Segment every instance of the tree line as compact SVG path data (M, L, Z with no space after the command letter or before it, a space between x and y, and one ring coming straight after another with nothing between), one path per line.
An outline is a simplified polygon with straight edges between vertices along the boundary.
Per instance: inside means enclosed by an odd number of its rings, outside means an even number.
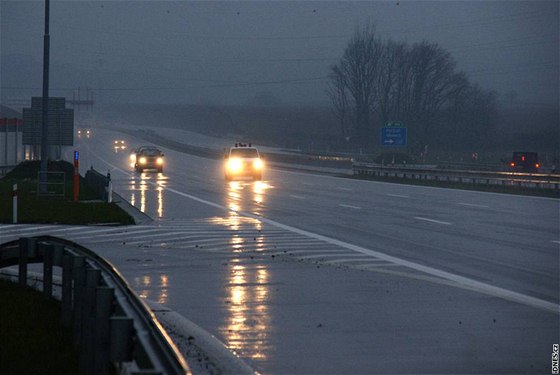
M368 24L362 27L357 27L339 62L330 68L328 93L332 103L333 111L339 122L341 135L351 144L371 151L379 150L382 127L389 122L399 121L404 123L408 132L408 144L412 151L425 150L426 146L437 149L458 149L468 150L484 147L489 141L489 135L497 119L497 93L483 89L475 83L470 82L465 73L457 71L456 64L450 53L435 43L423 42L410 45L404 42L385 41L378 37L373 26Z

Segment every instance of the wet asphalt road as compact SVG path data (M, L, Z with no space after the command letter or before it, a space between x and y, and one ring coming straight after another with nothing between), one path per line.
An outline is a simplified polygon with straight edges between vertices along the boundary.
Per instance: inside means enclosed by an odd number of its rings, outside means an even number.
M126 235L111 237L98 232L79 237L79 231L60 232L99 252L113 262L143 297L159 301L207 329L261 373L549 373L552 344L559 342L559 205L558 200L369 182L268 169L262 182L242 181L225 183L220 161L205 159L166 150L165 173L134 174L128 164L128 152L115 152L112 148L113 139L124 139L133 147L145 142L116 132L96 129L91 139L79 139L82 175L90 165L103 172L110 168L116 192L155 220L150 226L132 229Z

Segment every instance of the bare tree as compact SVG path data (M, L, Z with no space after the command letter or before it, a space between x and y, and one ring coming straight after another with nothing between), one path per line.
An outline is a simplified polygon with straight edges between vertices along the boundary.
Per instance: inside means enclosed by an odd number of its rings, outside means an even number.
M404 120L403 113L403 100L405 96L406 87L410 86L410 80L406 79L411 76L407 74L408 68L408 49L405 43L389 42L383 46L381 58L380 71L378 75L377 106L381 125L391 120Z
M335 76L339 73L344 77L344 84L350 94L352 108L355 122L352 133L361 144L363 146L371 146L373 134L372 123L373 118L372 114L375 108L376 91L378 78L382 43L375 35L374 27L369 24L361 28L357 28L345 51L340 63L331 69Z
M362 28L357 28L339 63L331 67L329 92L335 112L340 121L343 135L355 137L361 146L371 149L375 143L379 128L388 121L404 121L408 129L412 147L422 151L426 145L444 140L445 145L452 143L457 144L473 137L483 136L491 126L496 113L496 99L494 93L486 92L476 85L471 85L465 74L456 71L456 64L450 53L436 44L425 42L410 45L400 42L383 42L376 37L374 27L368 24Z
M351 136L350 122L349 121L350 109L348 99L348 95L345 78L338 66L332 66L330 76L329 74L330 82L327 92L333 104L333 112L339 121L340 123L341 136L348 141Z

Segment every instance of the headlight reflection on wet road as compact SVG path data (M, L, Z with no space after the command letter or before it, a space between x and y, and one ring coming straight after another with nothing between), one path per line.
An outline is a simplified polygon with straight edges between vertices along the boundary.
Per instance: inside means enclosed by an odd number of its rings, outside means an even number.
M164 174L160 173L155 174L151 173L143 173L140 175L135 175L131 176L130 185L131 194L130 197L130 201L132 205L136 206L137 202L137 195L139 191L139 210L152 216L156 216L159 218L164 218L164 202L165 188L167 185L168 179ZM147 208L147 202L157 202L157 206L153 208L153 212L146 212ZM147 199L147 194L154 190L157 194L155 199ZM155 180L156 187L152 188L153 184L149 183Z
M230 267L228 305L229 315L224 328L227 346L239 354L255 359L266 359L269 349L268 338L269 334L270 318L268 311L268 272L263 264L250 267L238 264L232 262Z
M265 182L240 182L236 181L226 184L227 191L225 195L227 199L226 205L230 210L226 217L215 217L208 220L213 224L223 226L232 231L230 242L232 253L240 255L230 260L226 277L226 295L228 315L220 330L223 334L225 343L229 348L242 356L260 360L266 360L271 351L269 340L271 318L269 312L269 283L270 273L267 266L256 261L247 262L247 258L240 256L244 251L261 251L264 245L265 236L262 232L263 226L260 220L239 215L240 211L261 215L264 207L266 191L273 187Z
M137 290L140 298L147 299L152 299L156 301L161 304L164 304L168 302L168 289L169 279L167 275L163 274L159 276L159 285L153 285L152 276L146 275L139 277L134 277L134 283ZM153 291L153 287L159 287L158 293L154 296L150 295Z

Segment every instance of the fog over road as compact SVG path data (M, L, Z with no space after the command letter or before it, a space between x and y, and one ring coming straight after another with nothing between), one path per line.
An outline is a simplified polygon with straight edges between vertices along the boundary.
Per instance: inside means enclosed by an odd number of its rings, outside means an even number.
M392 373L549 372L551 347L559 341L559 201L552 199L370 182L268 168L261 182L245 181L225 182L220 160L204 159L164 149L166 163L163 173L134 173L128 162L128 151L116 153L112 147L114 139L124 139L131 148L147 142L118 132L95 128L92 138L78 140L82 174L91 166L104 173L110 168L114 188L122 197L155 220L150 224L123 229L62 229L52 234L73 239L112 261L141 296L161 302L213 333L261 373ZM2 241L17 233L7 225L3 227ZM165 137L167 129L157 131Z

